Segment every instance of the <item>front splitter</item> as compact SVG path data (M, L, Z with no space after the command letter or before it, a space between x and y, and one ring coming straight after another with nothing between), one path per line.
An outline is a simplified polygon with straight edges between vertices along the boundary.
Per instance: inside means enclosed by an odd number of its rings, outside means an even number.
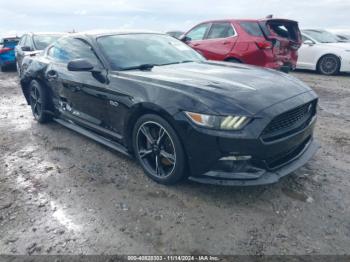
M200 183L217 185L228 186L255 186L266 185L276 183L282 178L292 173L298 169L306 164L316 153L320 147L318 143L314 140L312 140L307 149L296 159L292 162L272 172L267 171L260 177L256 179L219 179L203 175L194 177L194 176L189 177L189 180L194 181Z

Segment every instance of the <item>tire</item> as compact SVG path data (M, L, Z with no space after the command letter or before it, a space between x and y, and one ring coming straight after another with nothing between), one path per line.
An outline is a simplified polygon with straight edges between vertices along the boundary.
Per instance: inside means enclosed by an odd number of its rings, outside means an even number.
M239 60L234 58L229 58L225 61L227 62L236 63L243 63Z
M33 115L35 119L36 120L40 123L44 123L49 122L52 118L52 116L49 112L51 108L51 99L47 89L41 84L37 81L36 80L32 80L29 87L30 89L29 96L30 94L30 103Z
M333 55L324 55L319 61L317 65L317 71L322 74L325 75L335 75L339 73L341 63L339 58L337 56Z
M0 66L0 71L2 72L6 72L7 67L5 66Z
M133 130L132 138L133 140L133 147L135 156L142 167L146 175L156 182L168 185L175 184L186 177L185 169L186 165L185 154L179 138L175 131L166 120L157 115L151 114L147 114L140 117L137 121Z

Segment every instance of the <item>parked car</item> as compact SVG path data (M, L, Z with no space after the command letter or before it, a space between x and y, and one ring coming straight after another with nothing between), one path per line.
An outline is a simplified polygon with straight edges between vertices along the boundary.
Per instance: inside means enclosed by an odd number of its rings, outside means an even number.
M19 43L18 44L15 49L15 53L17 61L17 69L19 74L21 73L22 67L22 61L25 56L29 55L33 56L37 54L42 52L46 47L55 41L59 38L65 34L61 33L27 33L22 36Z
M13 66L16 64L16 60L14 50L15 46L18 44L19 38L16 36L9 36L11 37L6 37L0 38L0 70L3 71L8 68L8 67Z
M288 71L295 68L297 59L297 51L301 44L301 37L298 23L292 20L267 18L262 20L225 20L209 21L201 23L193 28L183 35L182 40L201 53L208 59L213 60L244 63L275 69L279 69L284 71Z
M165 33L177 39L178 39L185 33L181 31L170 31Z
M340 42L336 35L324 30L310 29L306 30L302 30L303 45L299 50L299 57L297 67L299 69L315 70L322 74L327 75L335 75L341 72L350 72L350 44L348 43Z
M29 65L22 75L21 82L24 95L30 105L35 119L42 124L52 119L65 126L129 156L134 155L146 174L159 183L172 184L188 176L196 182L232 185L253 185L273 183L305 164L314 154L318 147L312 136L316 118L317 96L314 91L302 82L281 72L245 65L208 61L181 41L164 34L142 32L136 33L107 32L70 35L63 37L46 49L44 54L36 57L26 57L23 62Z

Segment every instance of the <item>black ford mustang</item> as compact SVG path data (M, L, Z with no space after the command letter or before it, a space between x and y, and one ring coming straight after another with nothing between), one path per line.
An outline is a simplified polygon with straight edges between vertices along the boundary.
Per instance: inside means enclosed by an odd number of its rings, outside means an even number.
M147 175L158 182L166 184L174 183L186 177L199 182L229 185L256 185L273 183L305 164L315 153L318 147L312 136L316 118L317 96L308 86L293 77L277 71L239 64L207 61L185 44L167 35L143 32L116 32L112 33L91 33L70 35L62 38L47 48L43 55L35 57L26 57L23 62L23 73L21 77L21 85L27 101L31 106L35 119L41 123L53 120L122 153L136 157Z

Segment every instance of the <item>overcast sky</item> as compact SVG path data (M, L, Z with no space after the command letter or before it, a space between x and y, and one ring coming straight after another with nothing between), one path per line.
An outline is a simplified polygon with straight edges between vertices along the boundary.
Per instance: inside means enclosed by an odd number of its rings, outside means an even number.
M98 29L146 29L159 31L176 30L186 30L200 21L221 18L262 18L269 14L279 17L287 18L299 21L302 28L307 27L350 30L350 0L319 0L315 1L301 0L58 0L54 1L46 0L0 0L0 34L16 32L20 34L27 31L70 31L74 29L78 31Z

